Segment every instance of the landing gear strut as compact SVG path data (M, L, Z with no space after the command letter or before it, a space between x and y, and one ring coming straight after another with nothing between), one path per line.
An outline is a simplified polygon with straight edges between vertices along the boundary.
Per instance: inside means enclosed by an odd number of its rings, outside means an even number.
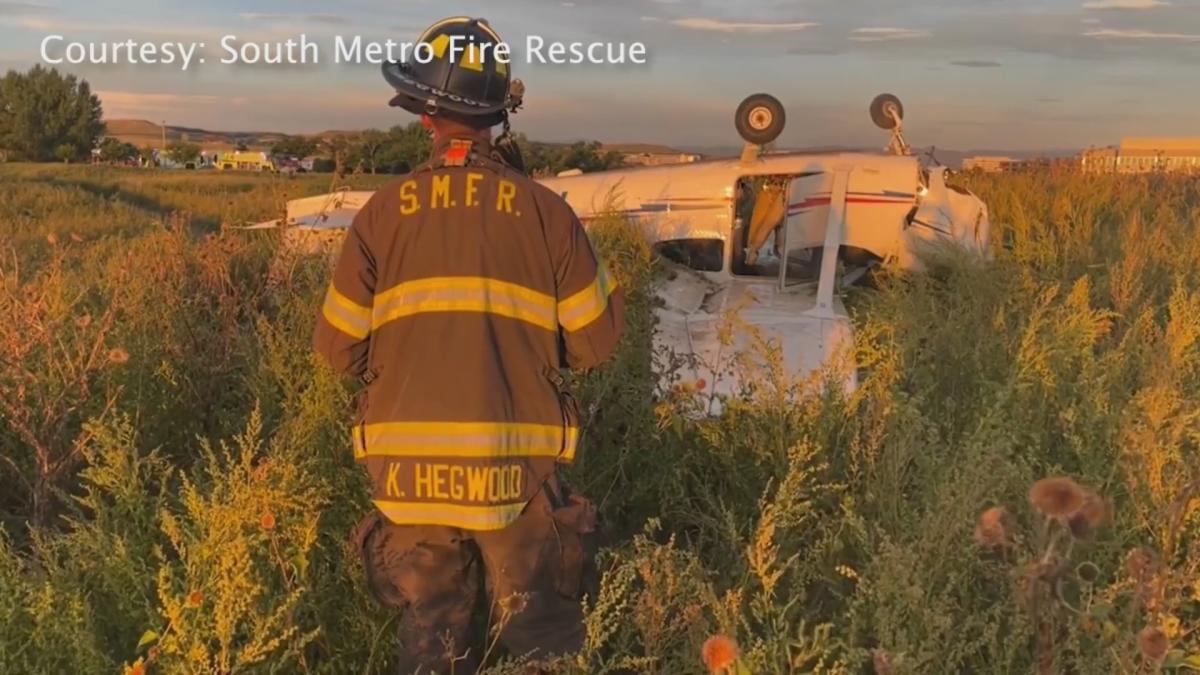
M891 139L886 149L890 154L905 155L911 154L911 149L903 138L902 129L902 124L904 112L902 104L898 97L886 93L878 96L871 102L870 113L873 122L882 129L891 131Z

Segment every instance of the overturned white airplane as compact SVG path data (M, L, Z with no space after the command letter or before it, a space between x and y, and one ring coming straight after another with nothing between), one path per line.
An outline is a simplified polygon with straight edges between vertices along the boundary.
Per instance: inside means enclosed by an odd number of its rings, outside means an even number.
M852 359L853 327L836 291L887 260L906 269L919 270L921 243L951 241L988 258L990 229L986 206L967 190L947 185L944 168L926 166L910 152L901 132L903 108L894 95L879 95L870 107L875 124L893 133L885 153L774 153L761 151L783 130L785 113L781 104L769 95L757 94L742 101L734 120L746 145L741 157L665 166L629 168L588 174L569 172L539 181L564 197L584 223L618 213L639 226L657 253L672 262L673 274L659 285L655 345L662 375L708 385L710 412L718 411L722 396L736 395L741 388L738 374L728 367L729 355L745 348L754 332L778 345L785 369L800 377L842 358L842 376L848 391L858 386ZM372 193L347 191L288 201L285 240L287 248L312 251L337 240ZM745 330L720 331L720 324L732 310Z

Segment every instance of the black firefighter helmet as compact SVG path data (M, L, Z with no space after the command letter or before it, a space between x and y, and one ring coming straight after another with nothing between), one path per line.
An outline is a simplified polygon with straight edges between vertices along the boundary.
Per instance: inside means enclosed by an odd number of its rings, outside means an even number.
M496 59L496 48L502 41L484 19L459 16L440 20L423 32L406 61L383 63L383 75L397 92L390 105L400 107L417 115L447 113L454 116L489 117L500 123L506 112L519 108L523 86L519 80L511 80L509 64Z

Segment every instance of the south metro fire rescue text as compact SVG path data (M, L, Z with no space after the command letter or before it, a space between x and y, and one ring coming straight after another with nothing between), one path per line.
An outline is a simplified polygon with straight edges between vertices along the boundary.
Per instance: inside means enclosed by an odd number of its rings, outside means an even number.
M197 64L204 64L210 56L223 65L303 65L323 63L321 44L304 34L270 42L254 42L232 34L221 36L212 42L150 42L132 40L99 42L89 41L72 41L61 35L47 35L41 42L40 56L43 62L51 65L84 63L93 65L126 64L173 65L185 71ZM501 63L511 63L514 57L513 46L506 42L485 43L456 36L432 43L365 40L362 36L338 36L327 46L332 52L332 63L351 64L414 61L426 63L447 53L454 62L492 56ZM643 42L574 42L550 41L541 36L531 35L526 38L522 56L525 63L555 65L583 64L614 65L647 63L647 48ZM210 43L216 46L215 52L206 51Z

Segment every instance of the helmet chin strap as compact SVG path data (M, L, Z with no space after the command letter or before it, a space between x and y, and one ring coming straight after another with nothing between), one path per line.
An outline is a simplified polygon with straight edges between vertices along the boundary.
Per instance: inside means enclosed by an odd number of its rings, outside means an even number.
M494 141L492 145L494 158L499 161L523 173L528 173L519 147L514 136L511 131L510 115L521 107L525 92L525 85L521 79L513 79L509 86L507 106L502 113L502 132Z
M492 146L494 159L503 163L523 173L527 173L520 149L511 130L508 111L504 111L502 125L502 132L493 142Z

